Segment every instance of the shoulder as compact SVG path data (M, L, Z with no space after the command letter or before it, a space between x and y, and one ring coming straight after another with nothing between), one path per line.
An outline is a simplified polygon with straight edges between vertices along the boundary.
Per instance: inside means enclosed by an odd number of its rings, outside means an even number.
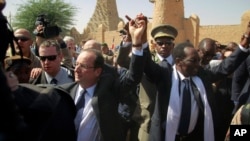
M42 70L43 71L34 78L30 78L29 83L34 85L37 84L46 83L46 79L45 72L46 71Z
M72 83L68 83L56 86L58 87L65 90L70 90L74 87L78 85L78 83L76 82L70 82Z
M74 69L73 68L69 68L65 66L62 65L61 68L62 71L69 76L69 77L74 78Z
M104 64L103 69L103 73L101 74L107 74L116 75L117 73L117 68L113 66L108 64Z

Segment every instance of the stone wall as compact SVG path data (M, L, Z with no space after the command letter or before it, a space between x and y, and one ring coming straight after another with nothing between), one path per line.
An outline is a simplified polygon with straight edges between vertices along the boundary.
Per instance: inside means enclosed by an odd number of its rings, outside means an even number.
M243 31L241 31L241 26L239 25L219 25L215 26L201 26L200 29L200 33L199 38L202 39L207 37L212 38L217 40L221 43L223 44L227 44L228 42L233 41L238 43L240 40L240 38L243 33Z

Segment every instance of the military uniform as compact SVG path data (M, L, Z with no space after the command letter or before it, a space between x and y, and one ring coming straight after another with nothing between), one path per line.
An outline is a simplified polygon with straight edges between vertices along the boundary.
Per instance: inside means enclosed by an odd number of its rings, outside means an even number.
M155 102L157 93L157 89L154 83L145 75L143 75L143 77L141 81L140 86L139 96L138 105L134 114L134 118L140 125L140 126L138 134L138 139L141 141L148 141L149 139L149 135L151 120L151 118L153 114L155 106ZM178 33L176 29L170 25L164 24L156 26L152 29L151 34L151 35L154 39L154 40L161 37L165 37L175 39ZM155 52L155 53L151 55L152 60L160 65L165 67L161 59L165 59ZM173 66L173 62L169 62L171 66L172 64Z

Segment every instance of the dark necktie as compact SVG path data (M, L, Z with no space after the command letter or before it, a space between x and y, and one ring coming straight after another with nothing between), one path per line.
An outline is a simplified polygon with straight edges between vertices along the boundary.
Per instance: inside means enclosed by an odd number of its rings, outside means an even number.
M52 84L57 85L57 81L54 77L50 82L50 84Z
M165 59L163 59L161 63L161 66L168 69L169 72L172 72L172 65ZM172 74L170 73L169 73L170 75Z
M188 79L184 79L183 81L185 84L183 91L182 107L180 120L179 125L179 127L178 132L181 134L179 135L184 135L188 134L188 130L190 121L191 109L191 95L189 87L189 81Z
M85 94L88 92L85 90L84 89L81 93L79 98L78 99L77 104L76 102L76 107L77 111L82 108L84 108L85 104Z

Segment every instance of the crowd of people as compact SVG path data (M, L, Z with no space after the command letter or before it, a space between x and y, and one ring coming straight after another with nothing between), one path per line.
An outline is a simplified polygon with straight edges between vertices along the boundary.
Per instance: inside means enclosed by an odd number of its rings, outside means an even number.
M33 35L24 27L17 29L13 32L12 42L14 47L8 44L0 44L7 50L3 60L1 60L1 79L3 85L0 92L6 94L5 98L1 98L1 110L5 116L1 117L0 141L22 140L27 141L48 141L52 140L69 141L219 141L230 140L230 134L229 130L230 124L250 124L250 114L241 114L250 111L249 105L250 101L249 90L250 81L249 72L250 21L242 37L234 37L241 39L239 43L231 42L222 48L217 39L207 38L202 39L196 48L191 42L185 41L176 44L175 40L180 33L173 25L163 24L153 27L151 31L152 40L148 42L147 31L147 17L139 13L135 18L127 22L124 28L120 31L121 43L111 50L106 43L101 43L93 39L87 40L81 47L77 47L73 37L67 35L63 38L59 35L48 38L35 34L35 40L31 40ZM43 26L39 24L35 29L37 34L42 32ZM5 33L1 30L1 36Z

